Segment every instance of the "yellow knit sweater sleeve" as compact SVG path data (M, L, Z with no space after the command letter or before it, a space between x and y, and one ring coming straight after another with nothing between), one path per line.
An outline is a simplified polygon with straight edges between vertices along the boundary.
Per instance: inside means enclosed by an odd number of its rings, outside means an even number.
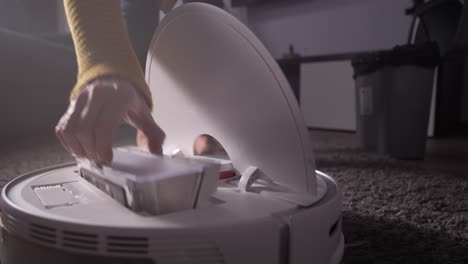
M78 65L78 73L77 82L71 93L71 100L91 81L99 77L112 76L117 76L122 77L130 81L141 93L146 99L149 106L152 107L152 98L151 93L144 79L144 75L126 32L123 19L120 8L120 0L64 0L65 9L68 22L74 42Z

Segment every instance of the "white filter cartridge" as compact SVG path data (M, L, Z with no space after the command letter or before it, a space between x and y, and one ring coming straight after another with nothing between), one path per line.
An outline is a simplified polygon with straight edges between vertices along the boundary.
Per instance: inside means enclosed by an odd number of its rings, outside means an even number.
M149 153L133 149L117 148L114 152L114 158L112 164L108 166L99 166L89 160L83 159L78 160L81 176L120 203L134 211L155 215L174 212L198 207L208 203L210 196L215 192L219 170L219 164L203 160L178 157L162 157L153 155Z

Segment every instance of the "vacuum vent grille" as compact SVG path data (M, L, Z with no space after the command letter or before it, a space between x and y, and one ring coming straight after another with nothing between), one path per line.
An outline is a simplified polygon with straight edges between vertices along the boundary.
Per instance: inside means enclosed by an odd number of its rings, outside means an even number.
M49 244L56 244L57 240L57 230L54 228L49 227L33 223L33 224L30 225L30 237L34 240Z
M213 241L202 239L194 239L186 237L180 237L168 239L152 239L142 236L131 236L99 235L94 233L90 233L67 230L59 230L53 227L34 223L28 223L3 212L2 217L3 224L6 230L31 240L39 244L81 252L98 253L106 253L111 255L147 257L149 255L153 256L158 263L177 264L225 264L223 255L221 251ZM103 237L106 241L100 241Z
M137 254L137 255L141 254L146 255L149 247L148 238L144 237L120 236L107 236L107 251L110 253L133 254Z
M63 231L62 233L62 237L63 245L64 247L76 249L80 250L93 251L97 251L98 249L98 236L95 234L85 233L73 231Z
M2 223L6 230L12 233L20 233L18 234L24 233L25 230L27 230L27 226L24 222L19 219L17 219L14 217L8 214L4 213L2 213Z

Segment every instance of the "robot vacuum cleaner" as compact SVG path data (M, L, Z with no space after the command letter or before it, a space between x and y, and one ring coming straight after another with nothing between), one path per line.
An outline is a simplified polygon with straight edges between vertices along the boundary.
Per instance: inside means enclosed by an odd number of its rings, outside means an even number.
M49 168L23 175L9 182L2 191L1 204L3 227L2 264L52 263L213 264L265 264L340 263L343 255L344 243L341 227L341 211L342 195L333 178L316 170L309 136L297 103L287 81L275 61L256 37L243 24L221 9L204 4L196 3L180 6L165 17L154 35L147 58L146 78L154 97L154 118L167 134L163 158L130 148L114 149L114 162L108 167L100 167L86 161ZM210 135L222 144L230 159L204 158L194 156L194 143L200 135ZM224 170L230 166L233 172L230 176Z

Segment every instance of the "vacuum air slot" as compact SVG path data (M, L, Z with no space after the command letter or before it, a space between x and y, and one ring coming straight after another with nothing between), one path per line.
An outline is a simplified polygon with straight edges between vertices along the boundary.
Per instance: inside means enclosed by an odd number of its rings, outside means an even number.
M97 250L98 242L98 238L96 234L84 233L73 231L63 231L62 233L63 241L63 245L64 247L73 248L80 250L88 250L95 251Z
M33 224L35 223L31 224L31 227L34 228L40 229L50 232L54 232L55 234L56 230L57 229L49 227L37 224Z
M97 249L96 247L83 245L79 244L75 244L69 243L64 242L63 245L64 247L73 248L81 250L96 251Z
M31 233L31 238L40 242L44 242L50 244L56 244L56 240L55 239L51 239L36 235L32 234Z
M73 231L63 231L63 235L66 236L75 237L92 238L96 239L97 237L97 235L96 234L84 233Z
M22 231L20 230L27 230L28 228L28 224L26 223L21 219L16 218L13 216L5 212L2 212L2 219L3 227L5 228L9 231L13 233L18 233Z
M141 241L148 242L148 238L144 237L135 237L117 236L108 236L108 240L111 241L113 240L118 241Z
M112 236L107 236L107 251L117 253L140 254L147 254L149 246L148 238L142 237L134 237Z
M31 233L35 235L46 237L52 238L56 238L56 234L54 233L46 233L48 232L32 229L31 228Z
M76 238L64 237L63 240L66 241L70 242L71 243L88 244L92 245L96 245L98 242L94 240L88 240Z
M65 242L63 244L64 248L65 247L77 249L82 250L97 251L97 245L92 245L80 244Z
M57 238L56 229L36 224L31 224L30 227L30 234L29 234L31 238L40 242L42 242L50 244L56 244Z

